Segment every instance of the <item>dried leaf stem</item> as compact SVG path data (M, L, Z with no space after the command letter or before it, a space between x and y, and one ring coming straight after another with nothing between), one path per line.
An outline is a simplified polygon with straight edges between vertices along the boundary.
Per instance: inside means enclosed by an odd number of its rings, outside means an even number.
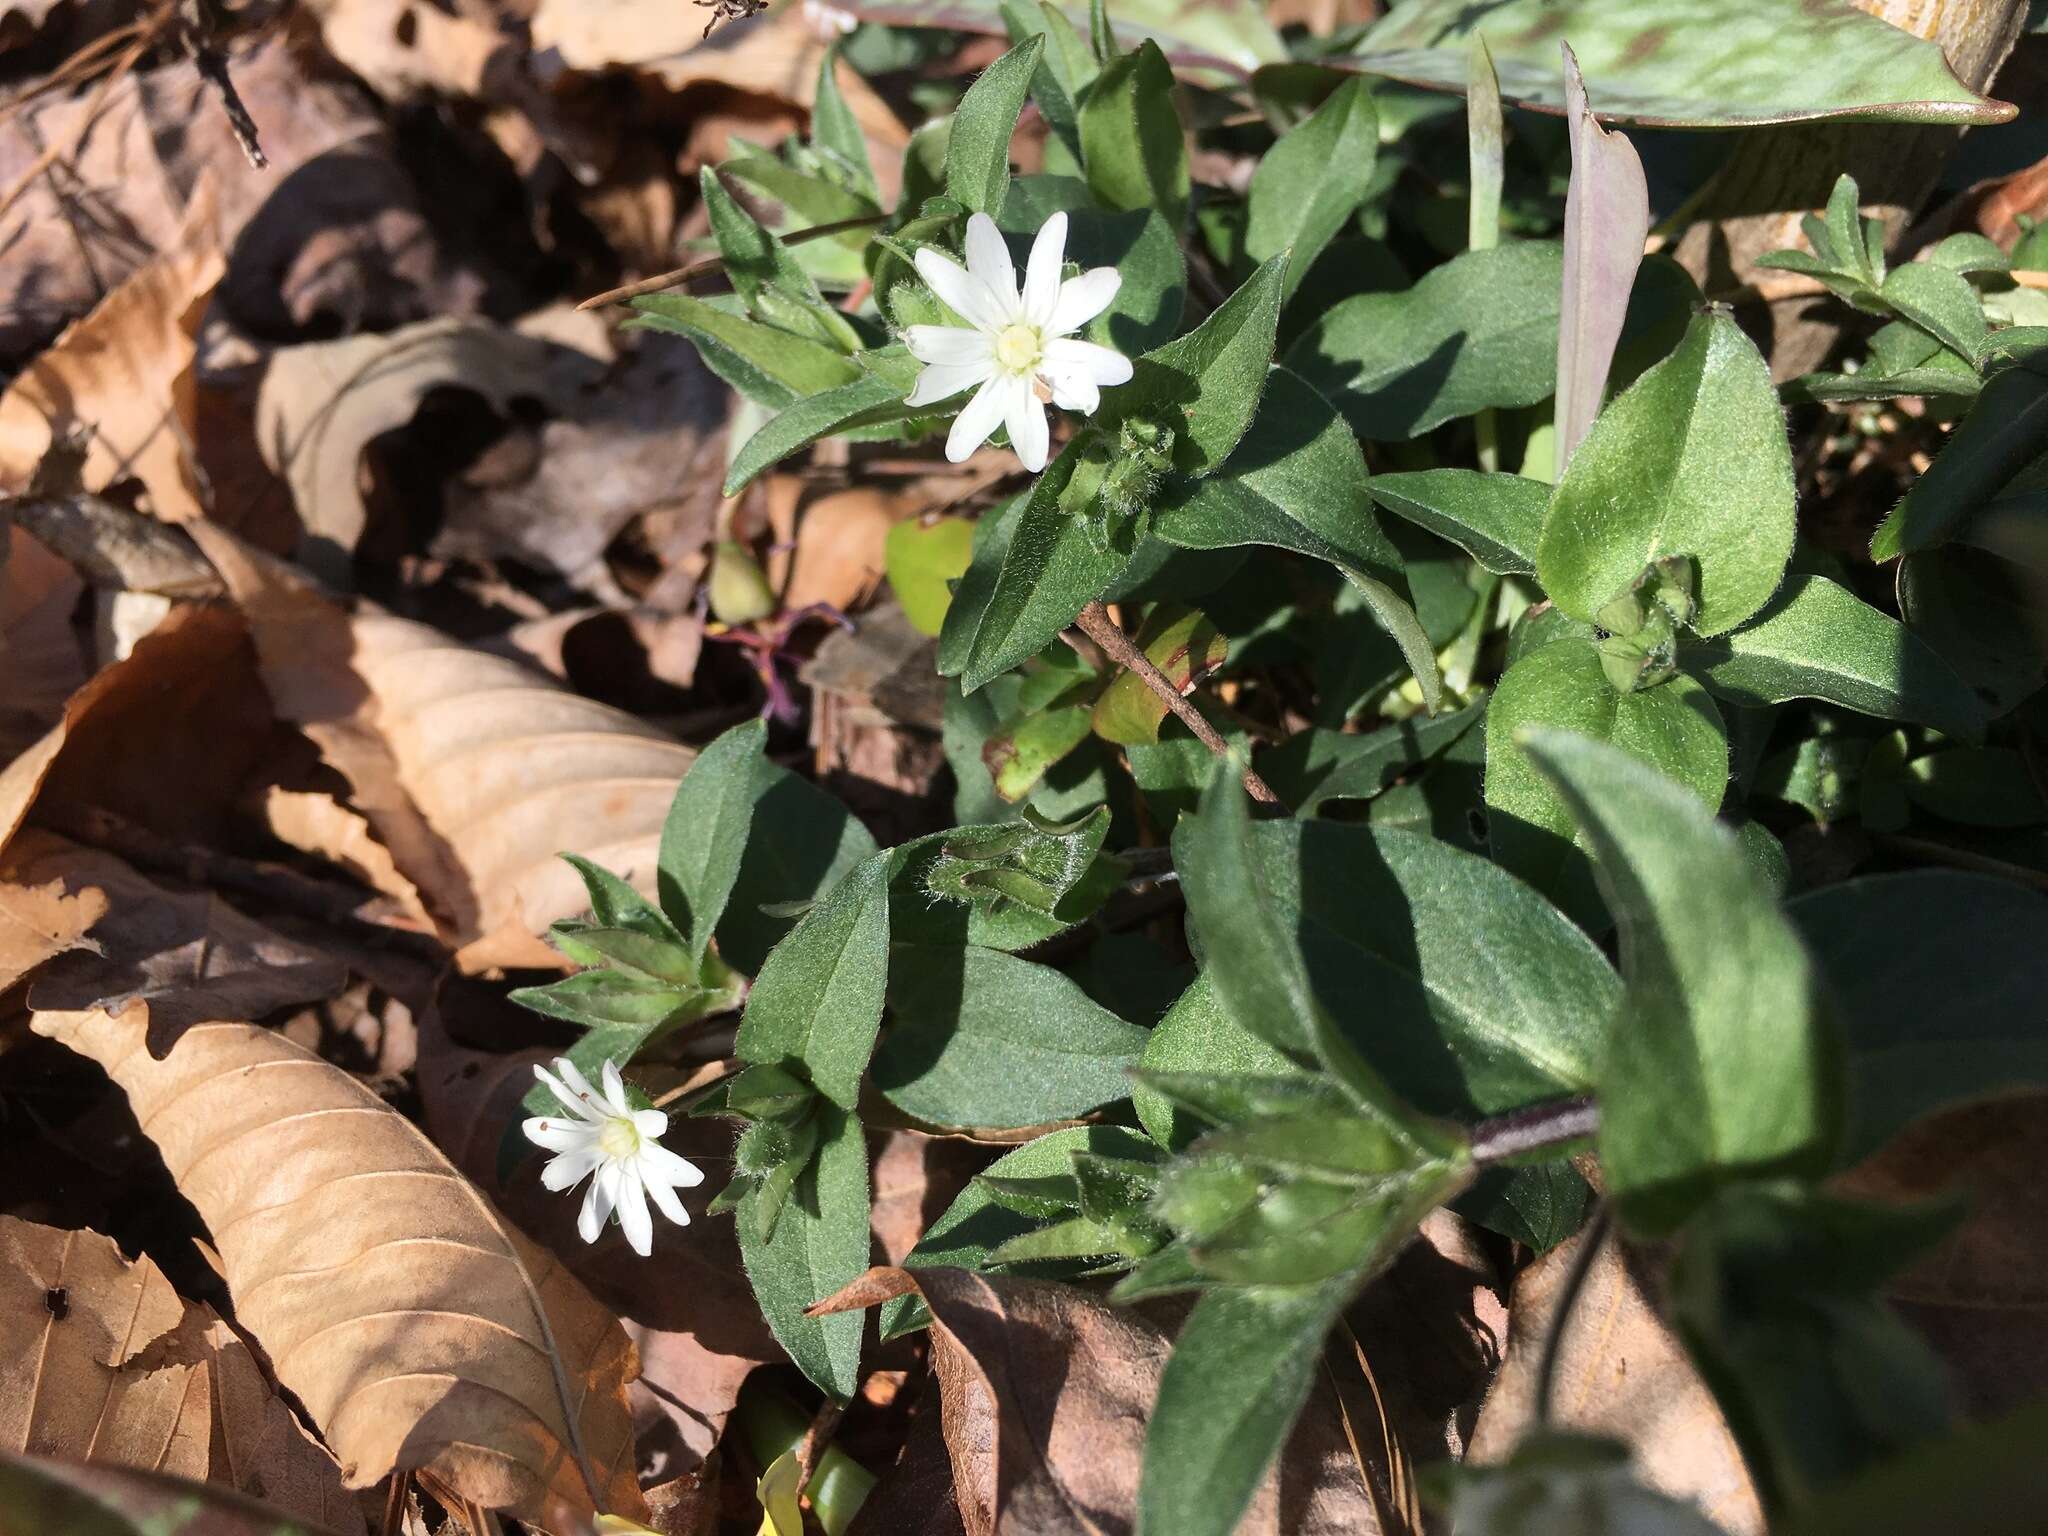
M1223 738L1168 677L1155 666L1113 620L1103 602L1095 600L1082 609L1076 621L1080 630L1112 659L1137 675L1214 755L1240 768L1245 789L1259 802L1282 806L1281 800L1248 763L1239 761Z

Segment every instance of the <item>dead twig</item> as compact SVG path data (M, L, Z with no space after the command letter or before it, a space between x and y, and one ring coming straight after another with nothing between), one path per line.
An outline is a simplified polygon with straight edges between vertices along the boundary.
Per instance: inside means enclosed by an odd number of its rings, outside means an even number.
M7 213L26 191L55 165L73 155L96 120L112 92L169 24L174 14L168 9L159 11L142 26L134 39L99 82L68 132L51 142L36 159L0 196L0 215Z
M1243 783L1253 798L1269 805L1283 805L1278 796L1247 762L1239 762L1224 739L1169 678L1135 645L1110 616L1105 605L1100 600L1084 606L1076 622L1082 632L1116 662L1139 676L1146 684L1212 753L1240 768Z
M694 278L722 270L725 263L722 255L703 258L686 266L636 281L588 298L577 305L579 311L600 308L681 285ZM786 247L882 223L887 216L879 213L809 227L780 237Z
M828 1446L845 1411L845 1405L828 1397L820 1405L797 1448L798 1488L808 1487L819 1460Z

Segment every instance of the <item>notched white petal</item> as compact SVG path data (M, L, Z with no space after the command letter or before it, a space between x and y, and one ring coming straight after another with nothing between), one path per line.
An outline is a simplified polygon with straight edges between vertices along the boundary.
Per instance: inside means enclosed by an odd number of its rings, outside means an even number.
M1113 349L1075 338L1059 338L1047 344L1045 360L1047 369L1065 375L1086 374L1099 387L1111 387L1128 382L1134 374L1131 360Z
M988 360L992 354L992 343L986 333L977 329L932 325L911 325L902 333L907 349L918 362L935 365L956 365Z
M1103 267L1092 269L1064 282L1060 288L1046 329L1057 335L1070 334L1100 315L1114 302L1121 285L1121 276L1114 268Z
M921 371L904 404L915 407L933 404L978 386L993 376L994 368L991 361L962 364L931 364Z
M1002 423L1005 405L1005 381L999 377L986 381L956 418L947 438L946 455L950 462L964 462Z
M914 260L918 273L941 301L976 328L992 331L1004 324L1005 317L987 288L956 263L930 247L917 250Z
M1029 255L1020 303L1021 315L1029 323L1042 328L1049 326L1062 284L1060 279L1069 217L1063 210L1053 214L1041 228L1035 238Z
M1001 321L1006 322L1016 317L1019 302L1014 268L1005 242L993 219L984 213L975 213L969 220L964 245L968 274L985 289Z

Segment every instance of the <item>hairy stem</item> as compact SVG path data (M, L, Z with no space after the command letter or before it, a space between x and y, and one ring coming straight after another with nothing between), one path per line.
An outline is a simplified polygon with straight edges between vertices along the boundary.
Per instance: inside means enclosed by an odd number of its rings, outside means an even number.
M1577 1141L1593 1134L1599 1125L1599 1108L1593 1097L1588 1095L1524 1107L1480 1122L1472 1129L1470 1147L1475 1163L1483 1167L1532 1152Z
M1076 624L1109 658L1138 675L1210 752L1239 768L1245 788L1257 801L1280 806L1281 800L1248 763L1238 760L1220 734L1157 666L1153 664L1112 619L1103 603L1095 600L1081 610Z

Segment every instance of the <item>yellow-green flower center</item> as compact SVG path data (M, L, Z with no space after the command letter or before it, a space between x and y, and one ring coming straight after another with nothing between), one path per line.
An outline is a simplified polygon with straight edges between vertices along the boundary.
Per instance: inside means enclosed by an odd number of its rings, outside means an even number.
M607 1120L597 1138L600 1149L611 1159L624 1160L634 1157L641 1150L642 1138L638 1129L629 1118L613 1118Z
M995 341L995 357L1001 367L1010 373L1025 373L1035 368L1042 354L1043 344L1038 328L1019 322L1009 325L997 334Z

